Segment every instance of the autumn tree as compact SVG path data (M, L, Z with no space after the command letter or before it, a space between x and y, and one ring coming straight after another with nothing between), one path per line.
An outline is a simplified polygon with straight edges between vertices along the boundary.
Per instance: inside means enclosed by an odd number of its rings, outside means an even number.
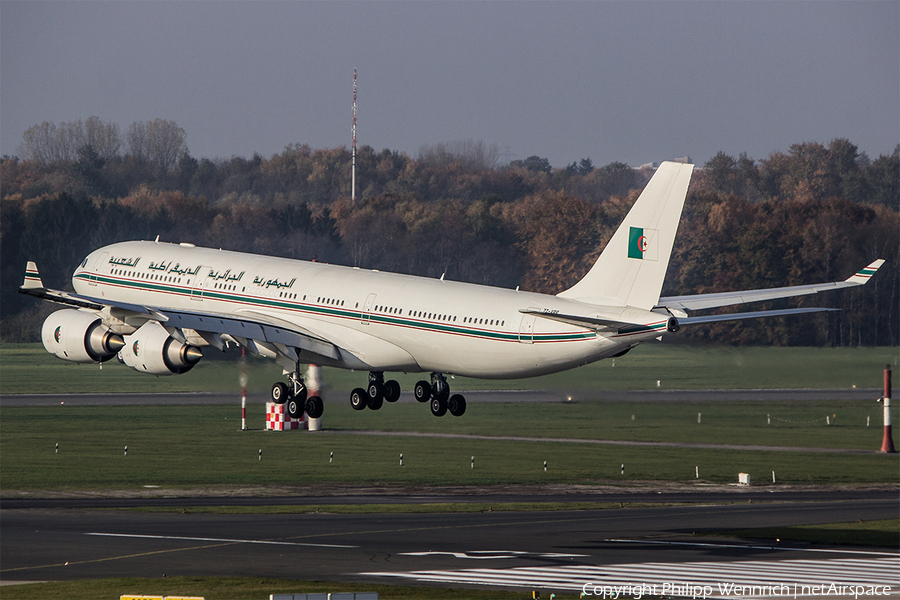
M544 193L525 200L526 206L518 232L518 245L524 256L526 270L522 280L522 286L529 291L555 294L571 286L586 272L585 266L599 242L597 211L595 206L578 199L557 193Z
M520 168L535 172L551 173L552 168L548 159L536 155L532 155L523 160L510 161L509 168Z
M442 167L457 164L466 169L474 171L496 169L499 159L499 151L496 144L486 144L480 140L476 141L470 139L445 142L432 145L424 145L420 147L417 160L424 166L431 167Z
M78 148L84 146L84 133L81 121L61 123L58 127L55 123L45 121L26 130L23 135L23 140L19 150L20 154L27 160L32 160L45 167L56 163L69 163L74 162Z
M147 162L159 168L164 172L169 172L174 168L180 156L188 151L185 131L173 121L158 118L151 121L140 121L132 123L126 135L127 152L140 162Z
M122 144L122 139L120 133L118 124L111 122L103 122L98 116L92 116L85 120L83 128L84 132L84 136L83 141L85 146L89 147L97 155L99 159L105 162L119 156Z

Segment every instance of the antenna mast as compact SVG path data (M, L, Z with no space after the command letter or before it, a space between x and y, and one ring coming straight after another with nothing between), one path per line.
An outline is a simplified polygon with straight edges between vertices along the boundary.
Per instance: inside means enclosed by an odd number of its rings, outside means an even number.
M356 153L357 145L356 138L357 116L357 73L356 68L354 68L353 79L353 106L352 129L352 177L351 200L355 202L356 194Z

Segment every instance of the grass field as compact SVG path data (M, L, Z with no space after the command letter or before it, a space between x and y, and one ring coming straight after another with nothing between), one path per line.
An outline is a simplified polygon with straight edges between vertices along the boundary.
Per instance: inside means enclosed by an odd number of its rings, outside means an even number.
M897 456L601 445L552 441L404 437L409 432L568 439L673 442L877 450L881 442L881 406L873 401L736 402L602 402L603 389L659 387L761 388L772 387L880 387L884 365L896 360L897 349L702 349L641 345L627 356L550 377L513 382L524 388L594 390L598 399L556 403L471 404L465 417L434 419L424 405L412 404L386 405L381 411L353 411L343 399L326 397L326 433L266 433L261 405L248 408L249 432L240 432L238 406L156 406L3 408L0 424L0 487L4 490L140 489L145 485L172 487L324 483L455 485L653 480L692 481L698 468L701 482L733 483L739 471L750 473L752 482L770 482L773 469L778 483L862 483L899 481ZM61 390L60 379L73 391L155 391L235 389L236 361L225 358L203 362L186 376L151 378L114 363L103 369L66 363L46 354L40 345L0 347L3 392ZM270 361L250 360L251 390L264 391L280 374ZM357 385L364 374L329 370L324 376L335 390ZM499 383L456 378L454 389L482 388ZM392 432L393 436L362 436L353 431Z
M453 485L568 483L644 480L692 481L697 467L703 482L734 483L738 472L750 473L753 482L770 482L773 469L778 483L847 483L898 482L898 455L791 452L603 445L568 442L413 437L401 434L416 431L481 435L548 436L559 438L678 441L876 450L880 447L881 428L865 426L865 412L879 416L875 402L673 403L608 403L600 401L556 404L474 404L462 419L436 419L420 404L388 405L380 411L355 411L343 403L329 405L324 422L329 432L265 432L261 405L247 417L252 431L239 431L240 408L225 406L156 406L3 408L0 441L0 487L7 493L12 490L142 489L146 485L181 487L296 485L311 483ZM399 435L383 436L359 435L354 430L392 430ZM824 414L837 415L836 425L825 425ZM778 416L767 426L766 413Z
M507 381L477 380L458 377L450 382L455 390L488 389L547 389L592 390L655 389L659 380L659 389L711 389L882 388L884 365L894 366L894 386L900 378L900 351L896 348L729 348L659 344L644 344L615 360L610 359L559 374L537 378ZM0 394L25 393L180 392L226 391L239 389L239 353L220 353L207 349L208 356L187 374L171 377L154 377L139 373L113 361L103 367L65 362L47 353L40 344L0 345ZM249 393L265 393L281 376L281 369L271 361L253 357L247 363ZM324 375L326 385L335 390L348 390L366 383L366 373L326 369ZM397 376L404 390L410 390L421 374Z
M722 531L718 535L748 539L781 540L799 541L817 544L838 544L868 546L877 546L895 548L900 547L900 519L887 520L784 527L775 527Z

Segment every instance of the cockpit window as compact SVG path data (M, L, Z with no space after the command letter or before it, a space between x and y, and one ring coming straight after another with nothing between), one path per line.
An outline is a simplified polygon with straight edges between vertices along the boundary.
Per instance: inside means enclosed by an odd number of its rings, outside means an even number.
M85 268L87 264L89 258L85 257L81 264L81 268Z

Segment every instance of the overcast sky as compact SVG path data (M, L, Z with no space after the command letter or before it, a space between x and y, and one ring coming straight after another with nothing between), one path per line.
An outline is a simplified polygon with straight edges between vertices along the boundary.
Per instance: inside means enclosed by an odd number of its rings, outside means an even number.
M597 166L618 160L633 165L689 155L699 165L719 151L761 159L799 142L848 138L871 157L891 153L900 140L900 1L809 2L265 2L167 1L101 2L1 0L0 15L0 154L15 155L25 129L46 120L58 123L95 116L118 123L123 134L132 122L161 118L176 121L185 131L192 156L211 158L275 154L292 142L323 148L350 146L353 67L358 68L358 143L416 155L422 145L469 139L495 144L509 159L544 156L557 168L589 156Z

